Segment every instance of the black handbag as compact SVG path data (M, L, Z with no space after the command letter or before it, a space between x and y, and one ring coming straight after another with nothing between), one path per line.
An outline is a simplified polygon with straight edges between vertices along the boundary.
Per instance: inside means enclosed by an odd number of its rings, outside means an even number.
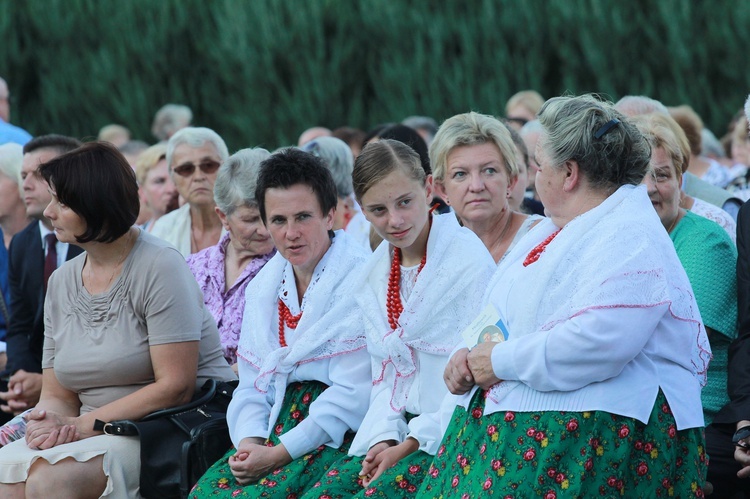
M139 436L141 444L140 494L147 499L159 499L186 498L190 490L205 471L223 456L232 446L226 420L226 410L237 382L217 382L209 379L191 402L186 405L154 412L137 421L121 420L107 423L99 422L97 428L110 435Z

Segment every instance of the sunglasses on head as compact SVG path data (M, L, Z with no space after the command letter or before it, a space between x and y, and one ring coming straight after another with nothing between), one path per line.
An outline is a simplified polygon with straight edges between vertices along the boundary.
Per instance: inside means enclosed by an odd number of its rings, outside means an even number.
M196 170L196 165L191 162L187 162L173 168L173 171L180 176L187 177L193 174ZM205 160L198 164L197 166L204 174L214 174L219 168L221 163L211 160Z

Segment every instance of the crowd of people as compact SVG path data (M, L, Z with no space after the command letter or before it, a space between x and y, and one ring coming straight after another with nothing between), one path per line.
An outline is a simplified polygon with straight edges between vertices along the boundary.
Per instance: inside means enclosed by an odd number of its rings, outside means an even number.
M719 142L688 106L670 108L645 96L627 96L615 104L591 95L544 98L530 90L509 99L504 119L469 111L442 121L416 116L370 129L312 127L301 134L298 145L271 152L256 146L231 153L217 131L193 125L188 107L168 104L155 115L155 146L133 141L123 125L104 126L95 142L52 134L33 137L10 124L5 81L0 80L0 335L5 386L0 390L0 497L140 498L140 443L137 436L107 436L103 425L190 402L206 380L239 381L226 414L232 446L194 485L189 498L512 497L750 497L750 249L748 104Z

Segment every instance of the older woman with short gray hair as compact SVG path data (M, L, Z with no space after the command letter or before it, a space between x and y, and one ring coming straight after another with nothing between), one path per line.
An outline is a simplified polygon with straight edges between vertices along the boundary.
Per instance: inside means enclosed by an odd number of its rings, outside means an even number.
M324 164L331 174L337 191L338 202L334 214L334 230L343 229L350 235L363 247L370 249L369 241L370 225L360 210L353 194L352 174L354 162L354 156L350 147L343 141L334 137L319 137L307 143L300 148L304 151L308 152L322 159Z
M260 163L270 156L269 151L259 148L241 150L230 157L219 169L214 187L215 210L220 219L225 231L218 244L190 256L187 261L204 295L204 302L216 321L219 330L223 352L227 361L236 369L236 352L245 303L245 289L249 283L275 253L274 245L261 219L255 197L255 193Z
M170 176L184 204L178 209L171 212L156 221L152 230L152 234L163 239L171 244L186 257L216 244L222 235L222 224L215 212L216 205L213 196L213 191L218 169L229 155L226 145L221 137L211 129L199 127L188 127L180 130L172 136L167 144L166 158Z

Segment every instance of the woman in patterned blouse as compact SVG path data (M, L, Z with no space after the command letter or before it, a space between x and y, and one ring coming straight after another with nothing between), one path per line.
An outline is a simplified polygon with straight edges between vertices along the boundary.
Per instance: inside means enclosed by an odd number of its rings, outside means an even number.
M218 244L190 256L187 261L204 295L204 302L216 321L220 334L224 356L236 371L236 353L245 302L245 289L248 284L275 253L274 245L261 219L255 197L255 190L260 163L271 155L266 150L259 148L241 150L233 155L220 167L214 188L216 211L223 224L224 232Z

